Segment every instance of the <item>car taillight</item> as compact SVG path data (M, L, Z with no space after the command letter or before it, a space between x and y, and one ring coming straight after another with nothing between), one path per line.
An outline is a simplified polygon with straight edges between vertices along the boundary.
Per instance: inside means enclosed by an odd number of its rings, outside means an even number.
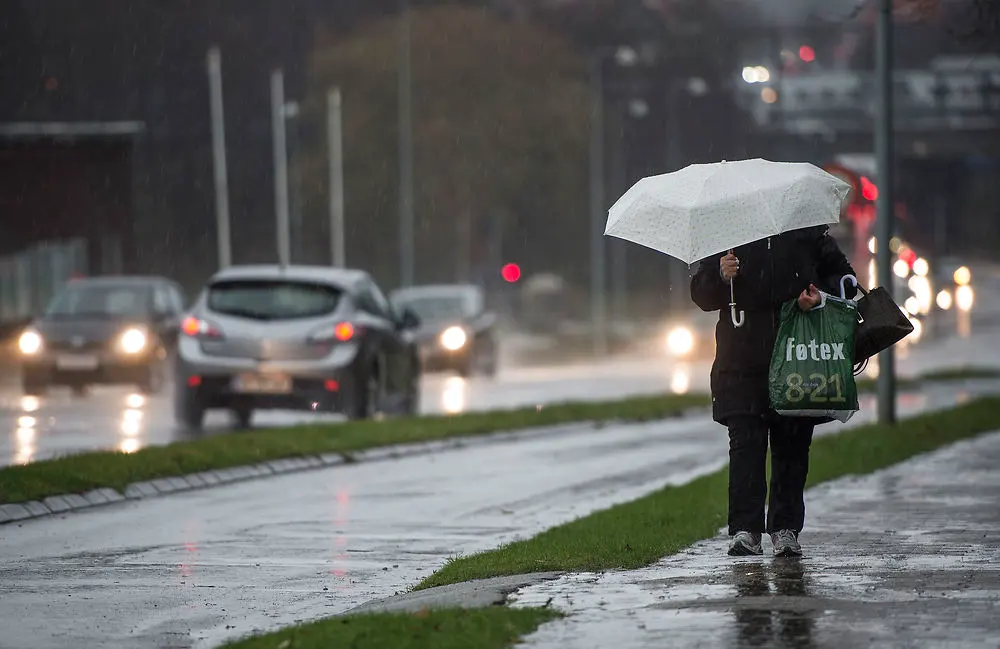
M351 322L340 322L331 327L325 326L312 332L308 339L312 342L330 344L328 343L349 342L362 333Z
M181 328L184 334L188 336L195 337L222 338L222 334L220 330L210 322L192 316L184 319Z
M355 331L353 324L347 322L343 322L337 324L334 328L334 337L341 342L346 342L350 340L354 337Z

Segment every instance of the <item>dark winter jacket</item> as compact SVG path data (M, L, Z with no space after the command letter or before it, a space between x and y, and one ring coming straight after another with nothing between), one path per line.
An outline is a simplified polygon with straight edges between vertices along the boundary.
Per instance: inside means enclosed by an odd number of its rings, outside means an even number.
M714 420L723 423L735 415L758 415L769 411L768 370L777 332L779 310L783 303L796 297L812 283L822 290L835 295L840 295L839 281L844 274L856 274L826 227L797 230L739 247L734 252L740 262L740 272L734 280L736 309L745 311L744 325L739 328L733 326L729 309L730 287L720 274L721 253L701 261L691 281L691 297L703 311L719 311L720 315L716 330L717 352L711 375ZM855 291L849 284L847 297L854 297Z

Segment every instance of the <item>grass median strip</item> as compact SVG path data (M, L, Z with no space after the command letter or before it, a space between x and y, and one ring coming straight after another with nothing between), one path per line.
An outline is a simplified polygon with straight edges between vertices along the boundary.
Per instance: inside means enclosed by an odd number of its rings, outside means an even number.
M658 395L599 402L562 403L536 407L446 416L434 416L298 426L291 428L229 433L147 448L131 454L112 451L91 452L0 469L0 504L37 500L52 495L83 492L104 487L122 490L130 483L287 458L330 453L344 454L382 446L444 439L587 421L646 421L675 416L689 409L709 406L709 397L702 395Z
M376 614L345 617L298 626L272 634L249 639L225 646L243 649L329 649L334 647L412 649L503 649L510 646L542 624L559 616L557 612L549 609L529 608L517 610L505 607L492 607L478 610L454 610L422 611L416 614ZM336 626L336 636L331 636L329 630L331 624ZM336 638L336 643L331 644L331 638Z
M420 589L489 577L548 571L582 572L645 567L698 541L714 536L726 521L728 471L724 469L677 487L667 487L640 499L603 510L546 531L530 539L507 544L497 549L455 559L415 587ZM817 438L811 453L809 486L849 475L867 474L960 440L1000 428L1000 397L986 397L955 408L906 419L894 425L873 424L851 429L834 436ZM350 646L362 649L396 645L397 638L388 629L400 619L398 614L378 614L333 618L228 645L232 649L251 649L276 646L292 648L331 646ZM526 634L548 619L549 610L496 607L483 620L503 630L515 622L534 622L537 626L518 631ZM426 644L412 645L432 649L479 646L474 642L466 642L457 631L440 631L431 635ZM445 609L431 613L438 620L459 620L469 614L458 609ZM308 627L312 644L281 643ZM416 620L426 619L427 611L408 616ZM533 620L524 616L525 609L540 615ZM349 627L353 635L344 635Z

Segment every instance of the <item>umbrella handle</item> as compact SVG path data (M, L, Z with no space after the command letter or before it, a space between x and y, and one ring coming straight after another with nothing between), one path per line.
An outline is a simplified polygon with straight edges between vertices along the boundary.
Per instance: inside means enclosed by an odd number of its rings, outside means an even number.
M743 310L740 310L738 317L736 308L734 290L734 282L730 279L730 288L731 300L729 304L731 311L731 319L734 327L738 328L743 326L745 319L745 314Z
M840 282L841 298L846 300L846 283L849 282L855 287L859 287L857 279L854 275L846 274L841 278Z

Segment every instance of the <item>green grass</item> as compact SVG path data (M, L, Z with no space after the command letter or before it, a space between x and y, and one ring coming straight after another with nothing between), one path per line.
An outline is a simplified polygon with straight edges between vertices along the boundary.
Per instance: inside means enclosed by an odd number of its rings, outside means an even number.
M920 380L928 382L938 382L953 381L975 379L987 379L1000 378L1000 368L988 367L964 366L965 367L949 368L928 372L920 376Z
M344 617L293 627L264 636L253 637L225 645L226 649L332 649L336 648L421 649L503 649L510 646L543 623L559 616L558 612L548 609L535 608L513 609L502 606L476 610L449 609L419 612L414 614L375 614Z
M913 388L924 383L945 382L952 382L976 379L989 379L1000 378L1000 368L964 366L943 369L927 372L915 378L897 378L897 388L902 389ZM877 379L856 377L855 381L858 392L873 392L877 390Z
M714 536L726 520L728 470L724 469L677 487L669 487L637 500L603 510L546 531L530 539L453 561L415 587L421 589L480 578L543 571L595 571L645 567L698 541ZM374 614L331 618L226 645L230 649L349 647L357 649L379 649L387 647L442 649L485 647L505 649L559 614L545 608L492 607L475 613L451 608L408 615ZM1000 427L1000 397L988 397L955 408L904 420L893 426L873 424L817 439L812 446L809 487L850 474L865 474L892 465L919 454Z
M726 521L728 469L723 469L682 486L665 488L638 500L610 508L550 529L530 539L507 544L497 549L455 559L417 585L418 589L489 577L543 571L594 571L636 568L646 566L699 540L713 536ZM873 424L847 430L837 435L818 438L812 445L809 486L846 475L868 473L958 440L1000 427L1000 397L989 397L949 410L924 415L889 425Z
M91 452L0 469L0 504L36 500L52 495L83 492L103 486L121 490L129 483L287 458L338 452L349 458L352 452L381 446L485 434L496 432L577 422L622 420L629 421L655 420L677 415L688 409L709 406L709 397L702 395L659 395L600 402L567 403L527 408L447 416L436 416L301 426L290 428L230 433L148 448L129 454L112 451Z

